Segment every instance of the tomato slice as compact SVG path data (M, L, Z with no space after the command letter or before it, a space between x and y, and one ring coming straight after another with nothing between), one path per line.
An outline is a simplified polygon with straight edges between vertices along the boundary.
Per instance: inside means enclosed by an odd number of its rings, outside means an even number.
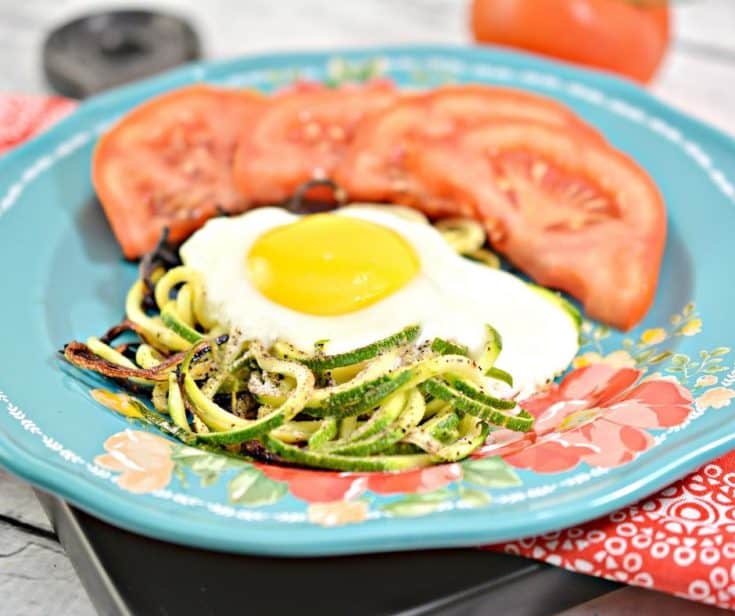
M234 187L231 169L239 127L263 106L265 98L253 92L220 89L202 85L196 85L161 95L133 110L99 140L93 159L92 178L96 192L126 257L137 258L153 248L165 226L169 227L172 241L181 241L220 208L227 211L240 211L246 207L246 201Z
M241 136L234 162L234 176L237 187L246 198L254 203L269 204L281 202L290 197L300 185L309 180L329 177L346 150L360 121L367 115L391 104L397 99L397 93L393 85L386 81L375 81L364 85L346 85L335 89L324 87L299 87L282 93L269 104Z
M451 137L459 131L490 122L527 120L567 129L571 132L596 141L604 141L603 137L592 127L584 122L566 106L551 99L525 91L482 85L444 86L425 94L406 99L375 115L360 125L352 145L335 173L335 179L348 193L352 200L403 202L410 205L418 199L424 208L429 204L420 184L407 170L405 160L411 149L421 147L424 142ZM430 213L439 215L443 209L441 204L435 203L438 211Z
M469 129L449 147L445 144L425 148L412 154L406 164L420 177L425 190L437 198L456 203L458 208L473 209L475 214L487 227L491 243L517 266L541 284L567 291L582 302L588 315L626 331L640 321L653 301L666 236L666 215L663 200L655 184L643 169L627 156L608 145L579 138L558 127L528 122L508 122Z

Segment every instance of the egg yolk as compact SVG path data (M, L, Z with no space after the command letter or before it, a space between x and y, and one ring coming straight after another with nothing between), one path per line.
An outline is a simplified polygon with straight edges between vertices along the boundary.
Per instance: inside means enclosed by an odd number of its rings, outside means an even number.
M326 316L346 314L366 307L397 291L410 281L419 271L420 262L412 246L400 235L391 229L378 224L350 217L331 214L315 214L265 232L253 244L246 258L247 271L253 285L268 299L298 312Z

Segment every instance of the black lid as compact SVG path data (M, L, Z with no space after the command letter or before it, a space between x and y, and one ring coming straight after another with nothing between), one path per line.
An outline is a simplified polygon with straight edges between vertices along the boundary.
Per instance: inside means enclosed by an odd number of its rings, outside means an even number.
M106 89L152 75L200 57L200 44L197 34L187 22L177 17L143 10L119 10L86 15L67 23L52 31L44 43L43 54L44 71L49 82L56 91L70 97L83 98Z

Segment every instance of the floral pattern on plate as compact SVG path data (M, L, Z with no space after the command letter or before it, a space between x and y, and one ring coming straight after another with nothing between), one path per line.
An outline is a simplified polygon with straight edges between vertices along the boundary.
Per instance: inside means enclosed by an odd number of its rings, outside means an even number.
M502 429L491 433L486 444L466 461L397 473L344 473L285 467L246 461L184 446L147 432L129 430L113 435L103 444L106 452L95 460L99 466L120 473L118 483L123 489L140 494L165 488L175 479L186 486L192 473L207 488L226 476L229 503L253 507L275 504L288 495L306 503L308 521L328 527L367 520L374 509L388 516L420 516L449 507L483 507L492 502L493 490L522 485L522 475L514 469L552 475L583 466L602 469L624 465L658 445L657 433L685 425L694 412L726 408L735 397L735 377L729 375L720 381L729 347L701 351L696 359L667 348L679 337L697 335L704 325L692 302L670 319L670 326L647 329L637 339L624 338L620 349L605 349L609 328L585 322L581 349L569 372L558 382L521 403L536 419L533 431L525 434ZM375 503L375 495L396 497L386 502Z

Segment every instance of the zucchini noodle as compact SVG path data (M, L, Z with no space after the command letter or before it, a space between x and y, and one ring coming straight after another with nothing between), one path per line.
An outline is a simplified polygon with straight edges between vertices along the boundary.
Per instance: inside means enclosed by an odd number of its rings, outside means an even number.
M132 286L126 299L126 320L103 337L68 343L63 351L66 359L77 367L107 376L129 392L93 391L94 398L103 405L154 426L186 444L232 455L263 458L310 467L346 471L397 471L464 459L482 445L491 429L505 428L521 432L530 430L534 419L511 399L497 396L498 381L511 382L511 376L493 367L503 343L498 333L488 324L486 347L479 357L470 357L466 347L440 338L418 345L420 327L411 325L389 337L345 353L328 355L319 344L309 352L279 339L269 348L240 332L227 332L207 311L204 284L199 273L183 265L167 266L152 256L145 262L158 264ZM459 253L469 256L485 250L485 231L475 222L450 218L436 226ZM134 343L128 340L132 332L138 337ZM126 342L115 345L124 333Z
M465 218L446 218L436 222L435 227L449 244L459 253L464 256L494 269L499 269L501 264L498 255L484 247L487 239L485 231L481 224L473 220Z

